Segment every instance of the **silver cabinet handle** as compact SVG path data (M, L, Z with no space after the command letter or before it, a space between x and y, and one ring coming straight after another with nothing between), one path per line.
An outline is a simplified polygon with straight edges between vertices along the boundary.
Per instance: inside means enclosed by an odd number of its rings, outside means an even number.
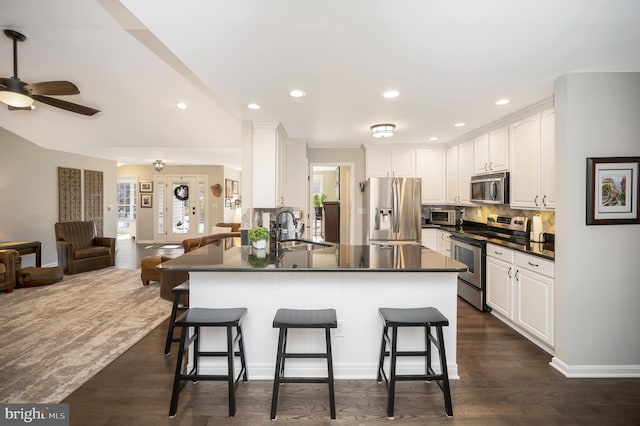
M529 261L528 262L528 263L530 266L539 267L539 264L535 264Z
M489 162L489 170L492 171L493 170L492 166L492 162Z
M508 277L511 278L512 278L511 271L512 271L512 267L510 267L508 271Z
M543 206L547 207L545 206L547 206L546 201L547 195L544 195L542 200Z
M499 251L494 250L494 253L497 255L501 256L504 254L501 252L497 252Z
M536 206L539 206L538 201L539 197L540 196L536 195L534 202Z
M516 281L519 281L519 270L516 270L515 277Z

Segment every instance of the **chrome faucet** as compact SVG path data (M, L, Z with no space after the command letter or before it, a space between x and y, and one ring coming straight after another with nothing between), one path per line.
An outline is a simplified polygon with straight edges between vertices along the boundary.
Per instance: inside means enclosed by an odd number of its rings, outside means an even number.
M295 232L296 234L297 221L292 211L287 209L284 209L277 214L275 224L276 222L276 244L283 240L282 237L283 230L282 228L282 224L280 219L282 215L287 215L291 216L291 218L293 225L293 230L294 236L291 238L286 238L286 240L295 239L296 237ZM284 233L288 234L289 230L285 228ZM288 223L288 221L284 223Z

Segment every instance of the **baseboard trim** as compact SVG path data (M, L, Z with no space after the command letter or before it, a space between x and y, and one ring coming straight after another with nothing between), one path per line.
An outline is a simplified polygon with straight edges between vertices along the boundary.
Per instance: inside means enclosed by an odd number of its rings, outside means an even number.
M555 369L568 378L640 378L640 365L569 365L554 356L549 364Z

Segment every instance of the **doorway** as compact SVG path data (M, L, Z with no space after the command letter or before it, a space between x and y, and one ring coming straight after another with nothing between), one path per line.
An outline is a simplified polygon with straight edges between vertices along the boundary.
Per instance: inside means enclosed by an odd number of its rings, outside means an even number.
M156 217L156 231L155 240L159 242L179 242L186 239L204 235L207 228L206 199L207 176L165 176L156 180L156 187L158 187Z
M353 204L354 196L353 189L354 185L353 178L354 163L311 163L310 168L310 188L308 234L311 238L317 241L325 241L346 244L353 244L354 238L354 225ZM325 201L327 205L317 214L314 205L314 194L326 195Z

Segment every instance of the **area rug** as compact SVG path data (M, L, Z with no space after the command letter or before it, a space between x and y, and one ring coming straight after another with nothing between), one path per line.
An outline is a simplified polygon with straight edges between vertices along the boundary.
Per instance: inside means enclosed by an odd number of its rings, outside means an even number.
M21 403L56 403L62 400L156 327L170 315L171 303L160 298L158 287L153 285L142 287L139 270L131 270L108 268L71 276L65 276L63 281L44 287L17 289L10 293L0 293L0 402Z

